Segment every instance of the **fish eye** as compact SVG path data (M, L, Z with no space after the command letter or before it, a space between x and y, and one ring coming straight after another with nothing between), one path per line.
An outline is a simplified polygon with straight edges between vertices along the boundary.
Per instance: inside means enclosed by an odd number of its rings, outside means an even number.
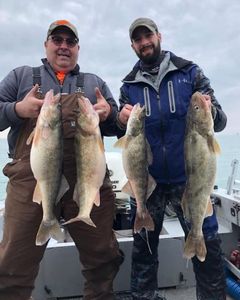
M194 107L195 110L198 110L199 108L198 104L197 106L196 104Z

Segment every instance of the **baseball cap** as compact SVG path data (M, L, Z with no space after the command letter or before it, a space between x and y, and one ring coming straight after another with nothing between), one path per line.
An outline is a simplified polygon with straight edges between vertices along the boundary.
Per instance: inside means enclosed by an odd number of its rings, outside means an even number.
M48 37L52 34L53 31L59 27L66 27L71 30L76 37L78 39L79 39L78 37L78 33L76 27L67 20L57 20L50 24L47 34L47 38Z
M132 23L129 29L129 33L130 39L132 39L133 33L136 28L142 26L147 27L150 31L155 33L158 32L158 28L154 21L148 18L138 18Z

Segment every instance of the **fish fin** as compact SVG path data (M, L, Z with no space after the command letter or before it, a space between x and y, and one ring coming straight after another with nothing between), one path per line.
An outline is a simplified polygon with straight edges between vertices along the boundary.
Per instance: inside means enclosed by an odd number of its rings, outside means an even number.
M206 210L205 217L208 217L212 215L213 213L213 208L210 198L209 199Z
M153 159L153 157L150 145L148 141L146 140L147 155L147 159L148 165L152 165Z
M104 153L105 151L103 142L100 136L99 135L97 142L101 151Z
M138 233L144 228L148 231L154 231L155 226L151 216L147 210L146 208L146 211L140 215L137 212L134 224L134 233Z
M196 255L198 259L202 262L205 261L206 254L207 252L205 243L204 238L203 236L197 237L197 238L193 236L192 232L190 231L187 237L184 249L184 253L183 254L185 258L189 259L195 256Z
M126 147L127 139L126 135L120 138L115 142L113 146L116 147L121 148L125 148Z
M35 127L29 136L26 142L27 145L30 145L33 139L35 131Z
M122 188L121 191L129 195L134 198L135 198L134 193L132 189L131 184L129 181L127 181Z
M39 142L41 139L41 131L37 125L36 124L33 140L33 144L36 146Z
M59 189L58 195L56 199L56 203L55 201L56 204L60 201L63 196L69 189L70 188L66 178L63 174L61 180L61 181Z
M219 144L215 138L214 137L213 144L214 151L216 154L220 154L221 152L221 148Z
M42 203L42 195L40 187L41 186L37 183L34 190L33 197L33 202L40 204Z
M99 207L100 205L100 195L99 191L98 191L94 200L94 204Z
M50 139L49 138L52 131L50 127L48 126L44 126L41 131L41 135L44 140Z
M41 246L44 245L51 237L59 242L64 242L64 233L63 233L57 220L56 220L52 223L54 224L49 225L45 223L42 221L39 228L37 235L35 244L38 246Z
M70 224L72 223L81 221L91 226L96 227L96 226L93 222L89 216L83 217L85 216L78 216L69 220L62 224L65 225Z
M207 139L207 141L208 145L212 152L217 153L215 154L219 154L221 153L221 149L220 146L217 141L214 137L213 135L209 135Z
M79 200L78 202L79 198L78 192L77 185L76 183L73 194L73 199L76 203L79 207Z
M156 183L155 179L149 174L148 177L148 183L147 196L146 196L148 200L149 198L154 190L155 190L157 184Z
M0 211L0 217L4 216L5 210L5 208L1 208Z
M184 192L181 203L181 206L185 217L189 222L190 220L190 216L189 207L187 202L187 198L185 196L185 192Z

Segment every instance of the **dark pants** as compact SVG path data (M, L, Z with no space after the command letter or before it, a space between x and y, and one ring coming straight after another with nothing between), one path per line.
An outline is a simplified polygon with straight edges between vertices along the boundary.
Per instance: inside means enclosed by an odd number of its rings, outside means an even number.
M3 239L0 245L0 300L28 300L34 287L34 282L39 270L39 265L47 245L35 246L36 235L42 219L42 206L32 201L33 192L36 184L30 165L30 153L31 145L27 145L26 141L36 124L36 120L26 119L21 129L15 149L14 160L5 166L4 173L9 179L5 204L4 230ZM116 238L112 229L114 213L114 202L115 198L108 174L100 190L100 207L94 206L91 212L91 218L97 227L95 228L82 222L76 222L66 225L69 232L78 249L83 269L82 273L85 278L84 295L84 300L113 300L113 282L123 258L120 252ZM56 207L55 215L58 219L62 218L66 221L76 216L79 209L77 205L73 200L73 193L76 180L76 169L74 145L75 128L70 124L75 124L77 94L61 96L64 153L63 162L63 172L69 184L70 188Z
M3 239L0 245L0 300L28 300L34 287L34 282L39 270L39 265L44 253L46 246L36 246L35 243L37 232L42 219L42 207L32 201L32 196L35 185L35 181L32 175L30 168L29 161L21 160L8 164L4 171L6 175L10 178L7 188L7 196L5 204L4 229ZM92 210L91 217L97 227L95 228L82 222L77 222L67 225L69 232L79 251L81 262L83 266L83 274L86 280L84 288L84 300L110 300L114 299L112 284L122 259L115 236L112 229L114 210L114 196L109 178L107 176L100 191L101 205L98 207L94 206ZM67 220L77 215L78 211L78 207L71 197L73 188L73 184L70 181L70 189L56 208L56 215Z
M155 299L156 290L158 289L158 280L157 276L159 263L158 260L158 253L159 235L162 229L165 209L167 204L171 203L186 236L189 231L189 227L183 216L182 208L180 203L184 189L184 185L158 185L149 199L147 203L148 210L153 218L155 226L155 230L147 233L148 237L143 229L140 234L134 234L134 240L132 254L131 292L132 291L133 299ZM225 278L223 258L220 246L220 240L217 233L218 227L215 214L209 217L204 220L203 229L207 251L206 261L200 262L195 256L192 260L194 270L196 279L197 291L197 300L226 300L225 287ZM136 213L136 206L134 200L131 205L132 211L133 221ZM152 255L149 250L149 245L152 253Z

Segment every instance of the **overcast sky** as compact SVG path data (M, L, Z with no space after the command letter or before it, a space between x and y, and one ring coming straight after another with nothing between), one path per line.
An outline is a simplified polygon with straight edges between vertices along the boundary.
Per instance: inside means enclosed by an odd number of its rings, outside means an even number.
M78 27L80 39L80 48L79 63L82 71L95 73L104 79L109 86L116 100L118 99L121 80L130 70L137 59L131 47L128 32L129 26L136 17L150 17L157 23L162 34L162 49L170 50L177 55L193 61L203 69L206 76L210 78L216 96L228 117L228 125L223 133L233 133L240 132L240 116L239 112L240 104L240 0L204 0L200 1L188 0L88 0L50 0L34 1L0 0L0 80L4 78L10 70L18 66L25 65L36 66L40 64L40 59L45 56L43 44L46 37L47 30L51 22L58 19L67 19Z

